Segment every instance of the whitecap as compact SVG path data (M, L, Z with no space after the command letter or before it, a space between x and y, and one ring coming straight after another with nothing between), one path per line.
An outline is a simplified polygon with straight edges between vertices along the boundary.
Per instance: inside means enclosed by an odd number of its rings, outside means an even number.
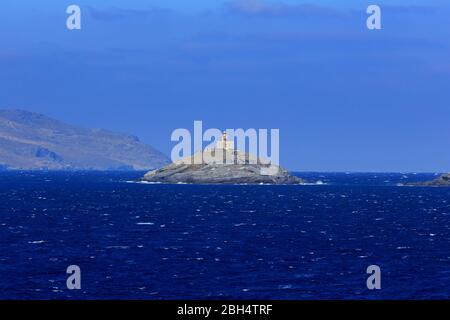
M161 182L157 182L141 181L126 181L126 183L130 183L143 184L162 184Z
M279 285L278 288L279 289L281 290L292 289L293 286L289 284L287 285Z

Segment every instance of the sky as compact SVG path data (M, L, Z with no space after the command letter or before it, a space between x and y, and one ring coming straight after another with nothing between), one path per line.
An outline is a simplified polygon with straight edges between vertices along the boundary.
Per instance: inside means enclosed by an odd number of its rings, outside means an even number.
M18 108L42 113L78 126L101 128L135 135L168 155L175 144L170 139L172 131L178 128L193 130L193 120L202 120L205 128L280 129L280 162L290 171L450 172L450 3L438 0L392 0L388 1L326 0L319 1L277 0L166 0L30 1L3 0L0 6L0 108ZM82 29L69 31L66 27L66 7L72 4L80 5L82 12ZM366 7L371 4L380 5L382 12L382 30L368 30Z

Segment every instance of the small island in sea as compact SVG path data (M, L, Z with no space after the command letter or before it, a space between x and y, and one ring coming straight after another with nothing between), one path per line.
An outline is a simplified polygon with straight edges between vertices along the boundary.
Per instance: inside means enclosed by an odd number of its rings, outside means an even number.
M159 169L148 172L140 181L147 182L173 184L268 184L286 185L299 184L305 183L302 179L292 175L286 170L278 166L272 165L255 156L248 153L239 151L234 148L234 143L227 140L227 135L224 133L221 140L217 144L215 148L205 150L194 154L186 158Z
M440 187L450 187L450 173L446 173L448 174L443 174L437 178L431 181L420 182L416 182L410 183L407 185L412 186L421 186Z

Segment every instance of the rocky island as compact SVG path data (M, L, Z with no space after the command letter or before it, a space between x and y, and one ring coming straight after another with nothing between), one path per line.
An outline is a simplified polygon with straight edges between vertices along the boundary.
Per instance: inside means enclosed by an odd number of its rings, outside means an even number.
M175 184L183 183L190 184L291 184L303 184L303 180L290 174L284 169L278 166L266 164L256 157L247 153L235 150L233 146L226 140L226 133L216 148L197 153L182 160L178 161L160 169L148 172L141 180L145 182Z
M440 187L450 187L450 173L446 173L448 174L444 174L435 179L431 181L419 182L410 183L407 185L414 186L421 186Z

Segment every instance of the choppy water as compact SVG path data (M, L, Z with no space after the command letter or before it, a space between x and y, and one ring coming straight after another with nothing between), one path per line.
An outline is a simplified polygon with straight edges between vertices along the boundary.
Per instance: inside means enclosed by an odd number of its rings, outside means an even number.
M393 174L303 174L310 181L321 180L326 185L308 186L232 186L148 185L125 182L139 177L140 173L20 173L2 172L0 179L0 298L43 299L75 298L80 299L211 299L215 298L274 299L397 299L450 298L450 188L397 187L396 183L431 179L435 175ZM380 265L382 272L382 290L370 292L366 287L366 268L373 264ZM80 265L82 272L82 290L66 289L66 267L73 264Z

